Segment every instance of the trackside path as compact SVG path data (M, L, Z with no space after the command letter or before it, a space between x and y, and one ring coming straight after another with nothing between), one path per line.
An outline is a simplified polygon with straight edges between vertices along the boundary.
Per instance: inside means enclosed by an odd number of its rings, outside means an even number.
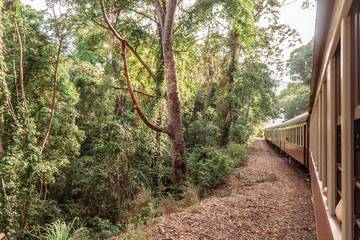
M300 168L291 163L285 158L279 156L261 139L256 139L252 145L253 150L249 152L249 158L247 164L237 169L224 187L218 190L215 195L200 202L196 205L181 212L161 217L159 223L149 227L153 233L147 239L242 239L316 239L316 234L314 216L311 198L311 186L308 180L308 175Z

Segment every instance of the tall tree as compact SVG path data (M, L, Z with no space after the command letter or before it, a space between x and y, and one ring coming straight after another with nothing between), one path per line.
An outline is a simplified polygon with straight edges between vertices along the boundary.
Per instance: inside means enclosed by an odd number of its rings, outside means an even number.
M260 64L265 63L272 68L277 70L270 73L275 76L275 73L280 76L283 71L282 50L282 45L286 45L293 46L298 40L296 30L292 29L287 25L279 23L279 10L285 1L261 0L252 1L242 0L228 0L222 1L214 0L210 1L198 0L190 12L189 22L200 25L207 30L213 33L208 35L222 42L223 46L220 48L222 59L220 63L221 75L218 79L221 86L217 87L216 99L218 112L220 117L219 126L222 130L222 145L226 145L229 141L229 135L231 126L235 121L236 117L233 116L233 83L236 82L235 75L239 72L244 59L252 58L252 62L256 61ZM210 26L215 26L215 28L207 27L206 29L203 25L205 21ZM242 104L249 105L246 101Z
M54 24L55 34L57 41L58 46L55 63L54 70L53 90L52 99L51 112L49 121L48 125L42 145L41 154L45 147L48 138L50 134L52 124L55 113L56 101L56 93L58 77L58 72L60 60L61 50L62 52L63 43L67 34L68 34L72 27L75 21L72 19L67 19L71 17L70 13L71 9L70 6L66 6L66 13L59 17L56 14L55 5L54 1L49 1L48 3L52 11Z
M100 0L100 4L104 19L109 29L118 40L121 41L122 51L122 55L124 70L124 74L127 84L134 106L142 121L151 129L167 134L170 139L172 156L173 174L175 184L180 185L186 182L188 177L185 147L183 132L183 128L181 112L181 105L180 92L177 73L173 37L173 29L175 18L176 9L178 4L178 0L171 0L166 3L158 0L152 0L157 18L157 22L160 26L161 30L160 36L162 49L162 54L164 61L164 69L166 81L166 89L168 120L168 125L165 127L160 127L152 123L145 117L135 96L131 83L126 54L129 48L134 54L138 53L127 43L126 39L117 32L108 19L103 1ZM144 66L149 73L154 77L151 71L147 65L143 63Z
M3 10L4 8L2 0L0 3L0 82L1 80L0 89L0 100L1 102L5 102L4 93L5 70L4 62L3 47L3 35L4 31L3 22ZM0 109L0 159L2 159L4 153L3 140L3 136L4 114L4 110L1 106Z
M287 61L286 67L287 66L289 70L290 79L295 83L300 82L305 85L309 85L311 80L311 75L313 63L313 51L314 39L310 40L307 44L300 47L291 52L290 57Z
M60 92L57 96L59 109L54 115L53 137L48 138L48 147L41 156L40 150L51 110L47 107L51 104L53 91L50 86L53 79L53 70L52 66L56 55L56 45L44 31L45 27L44 13L38 12L23 5L18 1L11 2L7 1L4 22L4 47L2 53L5 57L1 59L1 69L4 70L7 64L6 76L1 71L1 99L0 104L1 118L6 124L0 126L2 134L1 138L3 151L0 162L1 182L0 206L1 204L0 228L5 230L9 239L24 238L31 228L44 221L44 212L40 211L48 202L48 184L53 183L55 174L72 159L77 155L79 135L81 134L75 125L75 114L74 107L78 94L74 92L65 68L60 66L61 75L57 87Z
M290 76L291 81L285 89L280 92L279 99L279 104L285 120L287 120L307 111L308 107L308 103L310 95L310 86L311 76L313 57L313 48L314 40L310 40L307 44L300 47L291 52L290 57L287 62L288 71Z

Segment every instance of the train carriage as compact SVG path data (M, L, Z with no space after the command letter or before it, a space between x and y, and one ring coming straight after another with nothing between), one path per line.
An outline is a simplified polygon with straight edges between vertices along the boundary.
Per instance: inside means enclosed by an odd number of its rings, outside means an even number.
M278 148L278 150L308 167L308 163L306 160L307 139L306 138L307 124L308 112L300 115L281 124L276 125L266 129L265 135L265 139L272 144Z
M315 216L319 239L337 239L356 240L360 239L360 0L318 0L314 47L313 64L309 110L305 125L304 138L304 164L310 169ZM272 131L278 130L285 131L280 139L276 138L276 145L289 155L301 162L300 157L291 153L291 148L287 144L287 139L294 140L294 130L287 131L283 124L274 128L266 129L266 139L270 142L274 142Z

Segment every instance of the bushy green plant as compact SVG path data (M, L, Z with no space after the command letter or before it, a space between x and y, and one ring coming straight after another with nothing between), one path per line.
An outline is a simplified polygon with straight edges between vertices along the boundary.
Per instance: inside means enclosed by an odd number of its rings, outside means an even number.
M242 163L246 159L246 155L244 147L236 144L230 144L228 149L225 149L213 147L196 148L189 154L188 161L189 174L194 184L198 186L199 192L200 197L204 197L208 191L217 187L224 182L236 166Z
M207 121L204 119L200 119L190 124L185 133L187 147L206 146L210 146L218 144L218 143L220 139L220 134L221 132L218 126L216 126L213 122Z
M122 226L112 224L109 220L101 218L97 216L90 220L90 223L92 227L93 232L94 232L92 237L98 239L106 239L120 233L122 229Z
M77 240L88 239L88 230L85 228L81 227L76 229L76 225L80 224L79 223L79 219L78 218L74 218L74 219L71 223L67 224L66 222L58 220L55 222L51 224L47 224L45 228L44 229L45 233L43 239L46 240Z
M254 129L250 126L245 125L241 123L235 123L237 124L233 124L230 129L230 140L236 143L240 144L244 144L248 141L250 137L253 133Z
M248 156L247 153L247 149L242 145L232 142L231 142L224 151L224 155L225 154L231 158L234 162L234 167L238 166L236 165L244 164Z

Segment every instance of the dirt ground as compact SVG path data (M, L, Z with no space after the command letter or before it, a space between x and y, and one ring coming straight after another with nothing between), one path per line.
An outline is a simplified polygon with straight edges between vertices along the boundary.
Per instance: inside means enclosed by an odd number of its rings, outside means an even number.
M252 146L253 150L249 152L249 158L247 164L237 169L232 175L228 182L211 197L201 201L196 205L184 210L184 211L160 217L160 222L147 227L147 231L151 228L152 235L147 235L144 239L161 239L165 240L175 239L249 239L316 239L316 233L314 215L311 198L311 187L308 174L294 163L285 158L281 157L270 148L264 140L256 139Z

